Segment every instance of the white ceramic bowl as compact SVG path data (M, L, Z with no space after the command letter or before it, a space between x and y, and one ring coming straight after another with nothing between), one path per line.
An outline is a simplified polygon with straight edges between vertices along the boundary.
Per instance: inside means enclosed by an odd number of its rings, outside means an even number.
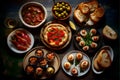
M92 60L92 69L95 74L100 74L104 72L104 70L98 71L95 69L93 64L95 59L99 53L100 51L100 50L105 49L109 51L109 54L112 62L113 62L114 54L113 49L109 46L104 46L96 53Z
M41 3L37 2L28 2L24 4L20 7L19 12L19 17L22 23L26 26L30 28L36 28L40 26L46 21L47 15L47 10L46 9ZM41 9L44 14L44 19L41 19L43 20L38 23L34 25L27 23L23 18L22 11L27 8L31 6L33 6L38 8ZM30 19L33 20L33 18ZM31 13L32 13L32 12L31 11ZM33 21L33 23L34 23L34 22Z
M17 28L19 29L16 29L9 34L7 38L7 43L9 48L14 52L20 54L24 53L28 51L33 47L34 43L34 38L32 34L28 31L22 28ZM25 31L30 38L31 40L31 44L28 49L27 47L27 50L18 50L11 41L13 35L15 35L15 33L17 30L21 30Z

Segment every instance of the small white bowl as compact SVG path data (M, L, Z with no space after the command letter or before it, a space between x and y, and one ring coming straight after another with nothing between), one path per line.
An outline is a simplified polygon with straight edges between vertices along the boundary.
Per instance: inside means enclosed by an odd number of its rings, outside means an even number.
M20 7L19 12L19 17L22 23L26 26L30 28L36 28L40 26L46 21L47 15L47 10L46 9L41 3L37 2L28 2L24 4ZM40 8L41 8L42 12L43 10L44 15L44 19L38 24L32 25L25 22L23 18L22 13L23 9L24 9L29 6L36 6ZM33 19L33 18L32 17L32 19Z
M14 52L20 54L24 53L28 51L33 47L34 43L34 38L32 34L26 30L22 28L19 28L15 30L10 33L7 38L7 43L9 48ZM30 44L29 48L26 49L28 50L19 50L16 48L15 48L14 44L9 40L11 40L13 35L14 35L17 30L22 30L26 32L30 38L31 40L31 46Z
M95 55L92 60L92 69L95 74L100 74L104 72L104 70L98 71L95 69L93 64L95 59L99 53L100 50L105 49L109 51L109 56L110 54L111 61L113 61L114 55L113 49L109 46L103 46Z

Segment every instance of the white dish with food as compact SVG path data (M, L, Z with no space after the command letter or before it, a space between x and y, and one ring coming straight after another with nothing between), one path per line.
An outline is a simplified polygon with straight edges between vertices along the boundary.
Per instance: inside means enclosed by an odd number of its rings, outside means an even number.
M8 46L13 52L21 54L21 53L25 53L26 52L32 48L34 44L34 38L32 34L26 30L22 28L19 28L15 30L10 33L7 38L7 42Z
M61 63L63 71L67 74L71 76L79 77L84 75L87 74L90 69L91 62L89 57L84 53L78 50L73 50L69 52L63 57L62 61L62 65Z
M28 2L24 4L20 7L19 12L19 17L22 23L26 26L30 28L36 28L40 26L46 21L47 15L47 10L46 9L41 3L37 2Z
M113 49L109 46L103 46L95 55L93 58L92 63L92 69L94 73L99 74L103 73L105 69L106 69L111 66L112 60L113 62L114 54Z

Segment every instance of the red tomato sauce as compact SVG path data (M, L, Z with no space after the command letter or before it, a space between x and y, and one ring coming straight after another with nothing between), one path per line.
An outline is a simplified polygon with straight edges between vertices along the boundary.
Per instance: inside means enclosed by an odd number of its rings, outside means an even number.
M52 28L52 30L51 31L47 33L49 43L50 42L55 42L55 44L59 45L59 44L62 40L62 39L65 35L64 31L62 30L57 29L59 28Z
M33 25L38 25L44 18L44 12L41 8L37 6L32 5L30 6L29 6L22 10L22 15L23 19L27 24L31 25L35 26Z

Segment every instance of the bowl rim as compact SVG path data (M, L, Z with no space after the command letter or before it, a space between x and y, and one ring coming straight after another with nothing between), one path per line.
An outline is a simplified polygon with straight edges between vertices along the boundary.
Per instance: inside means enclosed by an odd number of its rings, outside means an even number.
M72 13L72 6L70 5L71 4L65 1L59 1L55 3L52 7L52 13L54 17L55 18L59 20L65 20L69 18ZM59 18L56 16L55 15L53 11L53 7L58 3L60 2L61 3L62 2L67 3L70 7L70 12L67 17L63 18Z
M36 28L43 24L46 20L47 18L47 9L44 7L46 6L42 6L44 5L38 2L32 1L31 2L27 2L23 4L20 8L18 12L19 13L19 17L22 23L26 26L30 28ZM22 17L21 13L23 9L26 5L30 5L28 4L35 4L41 7L43 10L45 14L44 18L39 24L32 26L34 25L30 25L25 22Z

